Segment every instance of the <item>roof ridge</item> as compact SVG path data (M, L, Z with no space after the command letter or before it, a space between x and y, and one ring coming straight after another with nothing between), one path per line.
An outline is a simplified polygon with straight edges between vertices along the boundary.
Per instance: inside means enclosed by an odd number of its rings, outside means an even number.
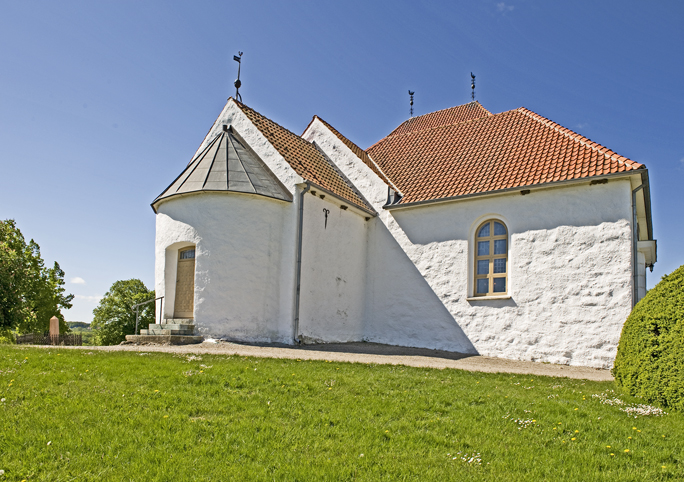
M435 114L460 107L463 107L472 104L478 104L479 106L490 114L492 113L489 111L480 104L479 101L472 101L467 103L454 106L438 110L417 116L407 119L407 121L413 119L417 119L428 115Z
M637 164L643 166L643 164L632 160L624 156L619 155L614 151L602 145L595 142L590 139L540 115L522 106L513 110L520 112L525 115L542 124L591 149L598 152L608 158L616 161L621 164Z
M476 104L491 116L496 114L493 114L487 109L478 101L472 101L470 102L450 107L427 113L417 116L411 117L403 122L392 131L385 137L389 137L393 135L393 133L403 126L417 119L430 115L436 114L461 107L467 106L472 104Z
M380 142L391 137L404 135L405 134L415 134L416 132L404 132L397 134L394 133L402 128L407 126L416 120L426 116L436 114L461 107L473 104L476 104L489 115L485 115L472 119L468 119L432 127L427 127L417 132L429 131L438 127L444 127L471 122L475 120L485 119L499 114L493 114L488 110L478 101L474 99L474 101L450 107L414 117L406 120L400 124L391 132L367 149L370 149Z
M517 111L517 109L512 110L494 114L490 113L490 115L462 121L449 124L440 125L432 127L427 128L417 132L411 132L411 131L393 135L389 135L381 139L371 146L370 146L365 150L367 151L371 149L376 145L385 140L391 137L396 138L407 135L415 135L419 133L427 132L435 130L440 129L451 127L458 125L462 125L475 122L488 120L488 119L506 114Z

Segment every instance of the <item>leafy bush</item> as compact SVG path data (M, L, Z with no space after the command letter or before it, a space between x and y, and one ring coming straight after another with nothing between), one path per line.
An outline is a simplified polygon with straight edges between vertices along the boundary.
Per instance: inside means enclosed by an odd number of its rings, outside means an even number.
M94 317L91 326L92 330L97 330L96 335L98 344L105 345L117 344L125 340L125 336L135 332L135 312L133 306L138 303L155 299L155 290L148 290L142 281L135 279L115 281L93 312ZM155 303L150 303L139 307L139 327L146 328L148 324L155 322Z
M623 387L632 395L641 397L645 400L680 410L684 410L684 265L668 275L637 304L628 318L623 328L614 367L612 371L618 385Z
M14 344L15 342L15 336L10 329L6 328L0 328L0 344Z

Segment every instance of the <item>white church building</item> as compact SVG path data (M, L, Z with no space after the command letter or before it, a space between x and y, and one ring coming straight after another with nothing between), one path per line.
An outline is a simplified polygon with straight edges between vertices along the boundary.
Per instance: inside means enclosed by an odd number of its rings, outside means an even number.
M653 237L647 168L524 108L493 114L475 102L409 119L365 151L316 115L301 136L295 134L231 97L190 162L152 205L156 215L155 290L163 299L166 322L192 319L196 335L246 342L301 343L368 342L526 360L606 368L612 366L623 324L635 303L646 293L646 269L656 263L656 243Z

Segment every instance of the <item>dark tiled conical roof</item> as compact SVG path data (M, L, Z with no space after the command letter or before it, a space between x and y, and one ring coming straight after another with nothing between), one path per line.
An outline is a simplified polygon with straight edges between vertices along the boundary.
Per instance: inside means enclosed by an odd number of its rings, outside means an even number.
M235 136L231 129L224 127L223 131L212 140L207 147L192 160L178 178L152 203L153 207L163 200L176 195L198 192L238 192L256 194L291 202L292 197L285 187L281 185L275 176L263 162Z

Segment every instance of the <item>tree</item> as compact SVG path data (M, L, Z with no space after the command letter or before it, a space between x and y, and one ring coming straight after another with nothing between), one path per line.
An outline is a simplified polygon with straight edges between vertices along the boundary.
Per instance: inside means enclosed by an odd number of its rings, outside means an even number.
M125 340L125 335L135 334L135 312L133 306L138 303L155 299L155 290L148 290L142 281L135 279L116 281L102 299L99 304L93 311L94 317L91 325L93 329L97 329L97 335L98 343L102 345L113 345ZM150 303L139 307L139 327L145 327L155 321L155 303Z
M60 332L70 331L60 310L72 308L73 294L65 294L64 283L64 272L56 261L53 268L46 268L40 254L40 246L32 239L28 244L13 220L0 221L0 329L5 331L11 329L26 333L48 331L51 316L56 316L60 321Z

